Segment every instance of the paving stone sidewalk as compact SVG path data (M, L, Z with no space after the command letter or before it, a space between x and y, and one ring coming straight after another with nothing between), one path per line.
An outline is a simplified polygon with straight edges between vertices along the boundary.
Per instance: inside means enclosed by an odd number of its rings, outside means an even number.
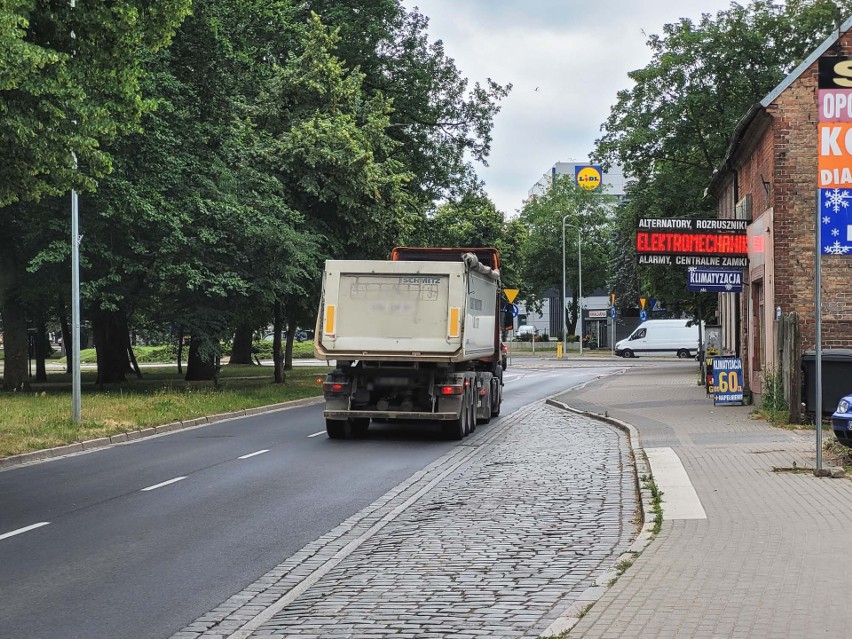
M174 639L317 637L473 638L478 637L537 637L604 574L610 574L615 560L637 535L636 481L629 442L622 431L593 420L540 403L481 427L461 445L323 537L308 546L243 591L175 635Z
M799 638L852 636L846 599L852 573L852 556L845 550L852 526L852 480L816 477L811 473L775 472L774 468L813 467L815 460L814 432L787 431L749 417L754 407L714 406L697 383L695 364L678 363L652 369L635 368L557 398L574 408L607 414L637 427L643 448L671 447L680 458L706 511L707 519L664 521L661 533L569 633L569 637L600 638Z

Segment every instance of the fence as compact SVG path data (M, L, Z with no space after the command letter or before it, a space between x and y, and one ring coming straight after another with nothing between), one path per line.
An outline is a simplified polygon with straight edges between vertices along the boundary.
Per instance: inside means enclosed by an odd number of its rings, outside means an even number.
M801 338L798 313L792 312L783 315L774 322L774 341L776 349L775 357L776 369L782 382L784 394L789 413L789 421L794 424L799 423L801 418L801 367L802 363Z

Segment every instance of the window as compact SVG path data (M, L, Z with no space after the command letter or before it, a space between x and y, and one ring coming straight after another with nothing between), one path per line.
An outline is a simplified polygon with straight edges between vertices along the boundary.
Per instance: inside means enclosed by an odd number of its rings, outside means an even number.
M635 333L630 339L632 340L641 339L645 337L646 335L646 329L643 328Z

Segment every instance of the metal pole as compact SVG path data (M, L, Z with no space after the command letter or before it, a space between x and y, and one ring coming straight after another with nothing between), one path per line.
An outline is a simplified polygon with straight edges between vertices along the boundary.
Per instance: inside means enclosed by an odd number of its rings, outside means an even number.
M80 239L79 228L79 204L76 189L71 190L71 259L72 281L72 316L71 339L72 375L72 422L76 424L81 421L81 387L80 342L81 338L79 252ZM72 152L75 172L78 168L76 155ZM70 0L70 6L73 11L76 5L76 0ZM73 40L77 39L72 29L70 36ZM72 57L76 51L72 50Z
M566 269L565 246L565 225L568 214L562 217L562 291L560 297L562 305L561 313L562 315L562 329L563 353L563 357L567 358L567 333L566 310Z
M815 391L816 395L815 418L816 442L816 471L822 470L822 362L821 357L822 353L821 332L821 255L822 251L821 238L820 194L818 189L817 194L815 234L816 239L815 246L815 333Z
M581 232L579 227L575 227L578 234L578 271L579 275L578 292L578 309L580 336L580 355L583 355L583 344L584 334L583 330L582 303L582 264L581 241Z
M76 190L72 189L71 247L72 251L72 335L72 420L75 424L81 421L81 386L80 345L81 330L80 309L79 246L80 242L79 229L79 211L78 196Z

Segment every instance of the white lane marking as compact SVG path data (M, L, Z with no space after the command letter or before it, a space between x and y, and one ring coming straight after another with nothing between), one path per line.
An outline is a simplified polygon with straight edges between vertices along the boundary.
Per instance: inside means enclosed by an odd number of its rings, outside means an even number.
M269 452L269 449L264 449L258 451L241 456L237 458L237 459L241 460L246 459Z
M4 534L0 535L0 540L1 540L24 533L50 524L50 522L40 522L35 524L15 530L9 532Z
M175 483L182 480L187 478L184 476L180 477L177 477L161 483L157 484L141 489L141 491L150 491L168 485Z
M706 519L707 517L699 498L680 459L672 448L646 448L645 451L649 461L655 484L662 493L662 508L664 520L686 519Z
M504 385L507 384L520 380L523 376L516 374L513 376L504 374Z
M327 433L326 432L325 430L310 434L312 435L308 435L308 438L311 438L316 437Z

